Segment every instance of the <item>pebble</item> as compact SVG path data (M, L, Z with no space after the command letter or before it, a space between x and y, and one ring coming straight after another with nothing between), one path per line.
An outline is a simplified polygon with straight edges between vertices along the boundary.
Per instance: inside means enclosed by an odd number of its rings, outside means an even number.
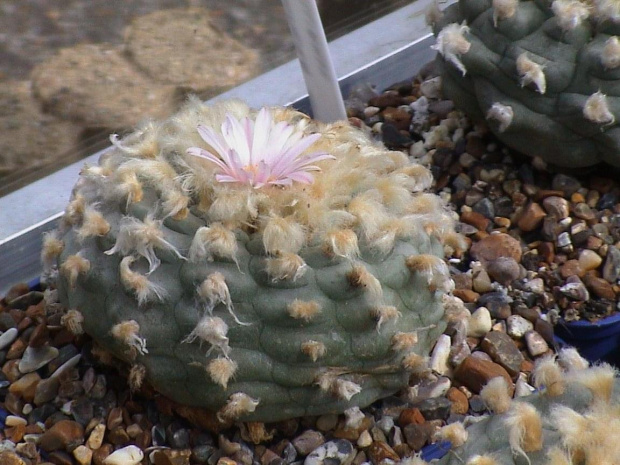
M439 336L439 337L433 349L429 363L429 367L435 372L441 375L447 374L450 370L448 362L450 354L451 344L452 344L450 336L443 334Z
M9 328L0 335L0 350L3 350L11 344L13 343L13 342L17 337L19 332L17 328Z
M467 336L476 338L481 337L491 330L492 322L491 315L489 311L486 307L480 307L474 311L468 319L468 325Z
M545 354L549 350L549 346L545 340L537 331L532 330L525 333L525 340L527 347L528 351L532 357L536 357Z
M103 460L103 465L136 465L141 462L144 457L144 453L137 446L131 445L115 451Z
M68 420L61 420L56 423L41 436L39 444L40 444L41 448L48 452L56 450L72 450L79 445L83 443L84 439L84 431L82 426L76 422Z
M304 465L345 465L351 462L356 454L356 452L351 442L344 439L339 439L337 440L329 441L310 452L304 461Z
M521 261L522 252L520 242L507 234L502 233L491 234L473 244L470 250L470 254L474 259L485 262L507 257L514 259L517 263Z
M44 346L40 347L27 347L19 364L19 371L24 374L32 372L44 366L59 355L59 351L57 348L50 346Z
M481 343L481 348L490 356L493 361L499 364L506 369L511 376L516 376L520 371L524 358L514 341L508 334L497 331L490 331L484 338Z
M323 444L325 443L325 438L320 432L311 430L306 430L300 435L293 439L292 443L296 450L299 455L303 456L307 456L313 451L319 448Z
M611 283L616 283L620 275L620 251L617 247L613 246L608 248L607 254L605 260L602 271L602 277L606 280Z
M506 319L507 327L507 333L511 336L515 338L519 339L523 337L527 331L533 330L534 327L532 322L531 322L519 315L512 315Z
M494 377L501 376L505 378L507 382L511 385L512 381L510 376L506 370L500 365L491 361L481 359L476 357L472 354L463 361L456 369L454 373L455 379L465 386L471 391L475 393L479 393L483 386Z
M90 465L92 461L93 451L84 445L80 445L73 450L72 454L74 458L75 458L79 465Z

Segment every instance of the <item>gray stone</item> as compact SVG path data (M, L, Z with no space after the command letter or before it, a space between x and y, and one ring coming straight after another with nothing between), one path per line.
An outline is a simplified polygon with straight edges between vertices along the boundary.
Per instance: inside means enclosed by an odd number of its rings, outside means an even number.
M318 448L325 443L325 438L320 432L311 430L306 430L300 435L293 439L292 443L297 451L299 455L305 456L316 450Z
M533 323L519 315L512 315L507 318L507 333L511 336L518 339L523 337L526 332L533 329Z
M543 337L536 331L532 330L533 331L528 331L525 335L525 339L528 351L532 357L536 357L545 353L549 350L549 346Z
M330 441L320 446L311 452L306 458L303 465L321 465L329 463L331 465L348 465L354 458L357 452L350 441L343 439Z
M620 251L616 246L610 245L608 249L606 258L603 267L602 274L604 279L611 283L615 283L620 276Z
M59 350L54 347L48 346L35 347L27 347L18 366L20 372L24 374L35 371L44 366L59 355Z
M513 340L508 334L496 331L491 331L486 335L481 344L482 349L489 355L493 361L505 368L513 379L520 372L520 368L524 358Z
M9 346L17 337L18 335L18 329L16 328L9 328L0 335L0 350L2 350Z

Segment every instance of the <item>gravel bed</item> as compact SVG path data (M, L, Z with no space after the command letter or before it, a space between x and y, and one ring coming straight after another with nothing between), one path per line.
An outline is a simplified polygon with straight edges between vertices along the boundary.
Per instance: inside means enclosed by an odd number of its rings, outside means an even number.
M572 320L597 321L617 311L620 269L620 188L608 166L582 173L566 173L546 165L539 159L525 158L500 145L484 127L472 124L440 95L440 84L429 63L414 81L399 84L380 94L360 84L346 102L351 122L383 140L391 149L404 150L434 172L437 191L453 211L458 227L472 245L464 255L448 257L456 287L454 295L446 301L449 324L429 357L429 372L401 394L380 401L365 410L351 409L344 414L302 418L272 424L246 423L211 432L200 410L181 407L160 396L144 384L132 393L126 381L127 369L98 349L80 330L79 322L57 303L53 289L31 289L25 284L16 284L0 302L0 464L45 464L116 465L144 464L169 465L202 464L216 465L353 464L391 465L418 452L431 443L438 428L454 421L467 421L488 411L479 394L487 380L502 375L514 388L514 396L528 396L534 389L529 377L537 359L551 355L558 349L553 329ZM436 451L426 448L424 457Z

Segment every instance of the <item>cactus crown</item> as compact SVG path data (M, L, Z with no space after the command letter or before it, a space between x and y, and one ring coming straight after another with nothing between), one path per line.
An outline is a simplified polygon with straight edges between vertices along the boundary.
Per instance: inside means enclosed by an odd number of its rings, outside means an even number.
M297 253L304 245L319 245L339 256L359 246L388 253L394 241L431 231L441 237L453 224L442 205L429 205L421 191L431 186L432 178L427 170L411 170L406 156L400 152L387 152L378 144L369 143L364 134L344 123L323 124L291 109L279 108L254 112L240 102L219 103L209 109L193 98L176 117L161 123L152 123L144 130L119 141L111 139L121 156L111 156L102 161L103 168L86 179L95 179L103 189L98 193L104 197L117 196L129 204L143 197L135 193L146 188L157 190L161 197L158 216L181 218L189 211L222 228L262 234L267 254ZM112 192L105 192L104 178L117 188ZM310 154L302 155L311 145L314 151ZM316 171L312 177L308 170Z

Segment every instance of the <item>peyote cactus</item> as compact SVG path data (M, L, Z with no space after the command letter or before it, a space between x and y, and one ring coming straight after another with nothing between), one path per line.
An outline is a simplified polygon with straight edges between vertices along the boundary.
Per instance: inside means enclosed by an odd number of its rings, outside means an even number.
M57 265L59 296L70 310L64 318L68 327L89 333L100 346L131 365L129 380L134 387L146 379L156 390L182 404L207 407L222 420L273 421L297 416L339 412L354 406L364 406L407 385L412 372L424 370L425 356L444 327L442 298L452 285L443 257L445 248L456 250L463 246L439 197L423 192L433 181L428 169L411 163L403 153L388 151L345 122L323 125L292 109L276 108L254 112L238 101L207 106L193 99L180 112L162 123L152 123L121 140L112 137L114 148L102 155L98 166L84 167L58 232L45 238L43 260L49 266Z
M440 429L438 437L452 441L453 449L440 461L439 465L568 465L575 464L595 465L620 464L620 386L615 368L605 364L589 367L573 348L560 353L558 360L548 356L538 361L533 373L534 380L540 391L524 398L511 399L506 381L502 378L493 378L481 393L492 414L465 428L458 422Z
M460 0L442 12L437 9L430 11L429 17L437 37L438 62L441 69L443 94L475 120L485 120L498 138L509 146L527 155L540 157L549 163L566 167L586 167L603 161L616 166L620 166L620 77L620 9L617 0Z

